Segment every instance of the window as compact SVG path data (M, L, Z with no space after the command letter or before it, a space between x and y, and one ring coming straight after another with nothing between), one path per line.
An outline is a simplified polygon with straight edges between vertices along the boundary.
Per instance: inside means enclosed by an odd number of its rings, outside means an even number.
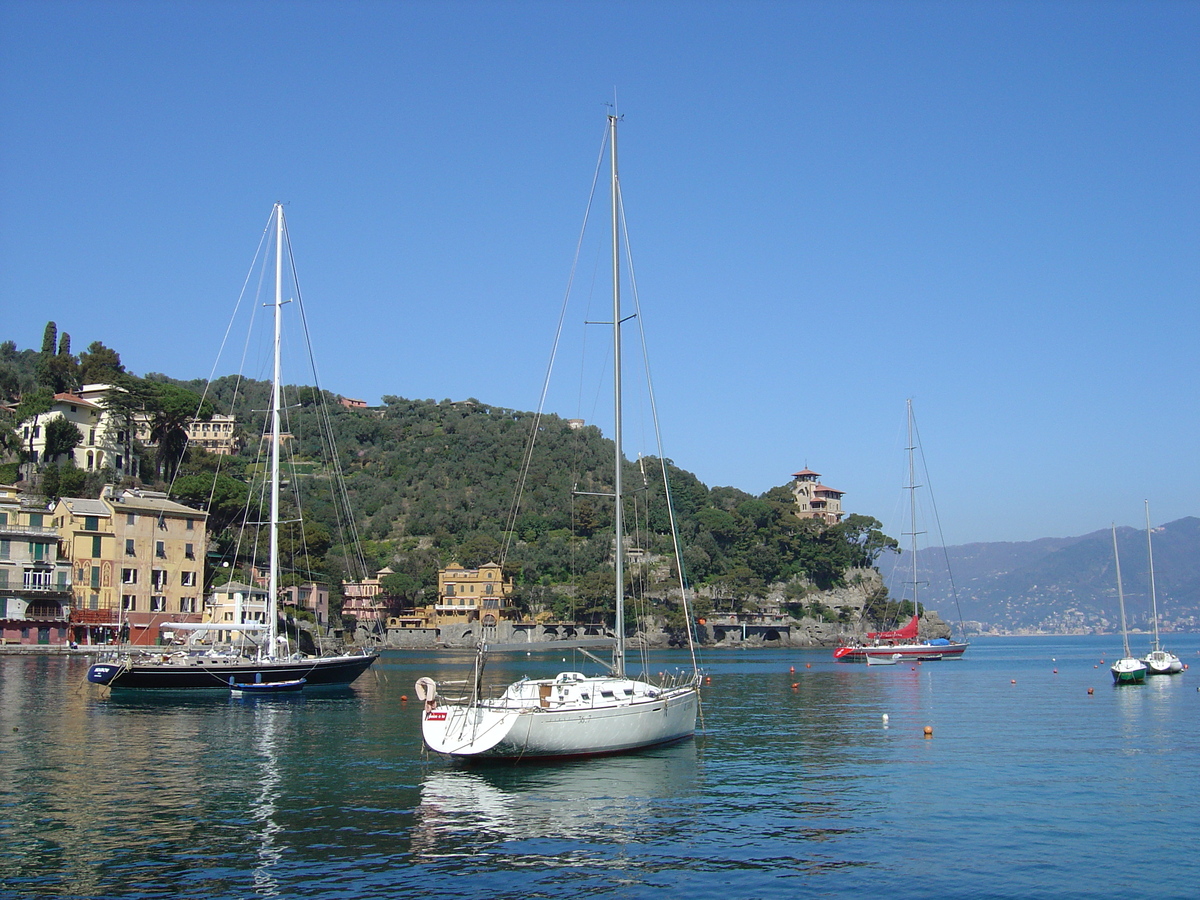
M92 538L91 554L93 558L100 558L102 555L102 539L100 535L94 535Z
M136 611L136 595L122 595L122 605L121 607L123 611Z
M95 610L99 608L99 594L92 594L89 598L89 609Z
M40 542L29 541L29 548L30 558L36 561L41 561L45 559L46 553L46 546Z
M7 512L0 511L0 525L7 525Z
M194 545L191 543L187 543L185 546L185 558L191 560L195 560Z
M96 441L96 432L94 428L89 429L89 439L88 443L93 446L95 445Z
M90 585L92 589L100 589L100 566L91 566L90 573Z
M128 526L132 526L136 524L136 514L132 513L127 513L126 519L126 523Z
M193 597L185 597L180 599L180 612L185 613L193 613L197 611L197 598Z
M183 571L181 574L181 586L196 586L196 577L197 573L194 571Z
M8 569L4 568L0 568L0 589L8 589Z
M43 526L44 515L40 513L30 513L29 518L29 525L39 528Z
M152 572L152 583L155 589L160 590L165 589L167 582L167 570L155 569Z
M190 531L194 530L194 521L190 518L186 520L186 530Z
M125 555L130 556L136 556L135 547L135 543L133 539L126 539L125 544Z
M165 547L165 542L161 541L156 541L156 558L165 559L167 558Z
M99 528L97 516L84 516L84 531L98 531Z
M11 543L9 539L0 539L0 559L6 559L10 558L10 553Z
M138 573L137 569L131 568L124 568L122 571L122 584L137 584L138 578Z
M166 596L154 595L150 599L150 612L166 612Z

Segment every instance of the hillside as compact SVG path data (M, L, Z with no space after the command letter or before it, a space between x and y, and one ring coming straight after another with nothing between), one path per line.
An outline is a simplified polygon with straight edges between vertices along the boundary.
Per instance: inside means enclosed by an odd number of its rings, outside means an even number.
M1120 627L1111 532L1107 529L1077 537L1014 543L980 543L923 550L918 553L919 578L930 583L922 590L927 603L947 616L956 615L944 558L949 558L963 619L976 622L987 632L1110 632ZM1161 631L1191 631L1200 626L1200 518L1187 517L1156 528L1153 533L1156 585ZM1140 630L1150 629L1149 566L1145 531L1119 526L1117 534L1129 628ZM911 572L908 552L899 555L899 572ZM891 564L880 563L886 574Z

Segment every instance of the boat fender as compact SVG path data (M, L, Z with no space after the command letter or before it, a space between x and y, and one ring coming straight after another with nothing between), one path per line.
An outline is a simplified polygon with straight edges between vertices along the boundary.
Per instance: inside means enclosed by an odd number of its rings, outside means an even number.
M437 707L437 686L435 680L429 677L421 677L415 684L415 689L417 697L424 702L426 712L430 711Z

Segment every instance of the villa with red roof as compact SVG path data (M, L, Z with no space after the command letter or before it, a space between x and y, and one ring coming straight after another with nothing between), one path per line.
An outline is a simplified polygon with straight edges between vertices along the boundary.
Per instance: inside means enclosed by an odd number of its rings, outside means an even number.
M837 524L844 515L841 506L841 499L845 492L836 490L820 483L820 474L806 468L799 472L793 474L794 481L790 487L798 507L797 515L803 518L812 518L819 519L829 525Z

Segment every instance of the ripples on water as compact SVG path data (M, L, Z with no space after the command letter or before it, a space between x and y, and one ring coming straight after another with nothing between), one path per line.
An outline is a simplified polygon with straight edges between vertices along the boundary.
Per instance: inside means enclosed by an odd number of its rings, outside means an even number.
M889 897L1091 897L1123 892L1194 898L1200 873L1199 800L1192 784L1200 764L1199 669L1116 690L1101 659L1118 647L1112 638L981 639L962 661L872 668L832 663L827 650L708 653L703 735L692 741L636 755L552 765L455 766L420 752L418 703L401 701L419 675L453 677L470 663L464 655L389 654L353 688L268 698L110 696L83 684L84 659L0 656L0 893L6 896L187 898L608 897L752 898L886 892ZM526 660L489 670L495 683L558 671L564 664ZM1169 645L1187 661L1197 662L1198 636L1181 636Z

